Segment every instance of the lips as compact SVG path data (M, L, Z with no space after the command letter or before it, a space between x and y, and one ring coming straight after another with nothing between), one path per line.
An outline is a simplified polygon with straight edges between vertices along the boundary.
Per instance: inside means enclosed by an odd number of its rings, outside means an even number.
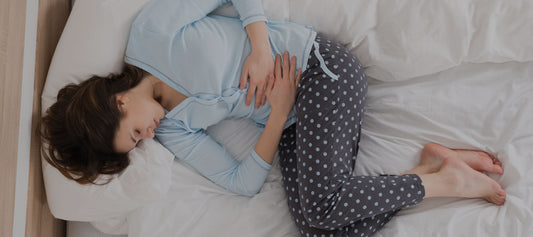
M159 126L160 122L156 120L154 120L156 127L157 128Z

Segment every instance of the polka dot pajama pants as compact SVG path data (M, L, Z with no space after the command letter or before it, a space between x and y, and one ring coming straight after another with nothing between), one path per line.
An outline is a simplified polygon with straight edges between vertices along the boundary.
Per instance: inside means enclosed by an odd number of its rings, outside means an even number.
M302 236L368 236L373 234L392 218L401 209L418 203L424 198L424 188L418 175L388 176L357 176L353 174L358 150L367 85L365 73L359 61L342 46L323 37L317 36L298 89L296 102L297 122L284 130L279 146L280 162L290 211L299 229Z

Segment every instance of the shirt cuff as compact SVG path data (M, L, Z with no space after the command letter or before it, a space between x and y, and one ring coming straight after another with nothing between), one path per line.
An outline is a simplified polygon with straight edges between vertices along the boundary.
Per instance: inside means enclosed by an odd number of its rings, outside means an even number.
M265 15L259 14L261 15L255 15L249 16L243 19L242 20L241 18L243 27L245 27L250 24L256 22L262 21L266 22L268 21Z
M253 150L252 151L251 155L253 159L257 162L259 166L266 170L270 170L272 166L273 165L269 164L262 159L256 152L257 151Z

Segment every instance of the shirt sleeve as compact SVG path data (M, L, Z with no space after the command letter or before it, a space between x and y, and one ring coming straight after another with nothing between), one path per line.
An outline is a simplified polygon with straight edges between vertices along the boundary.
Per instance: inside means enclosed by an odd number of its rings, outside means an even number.
M154 0L147 4L135 19L133 24L137 26L159 32L175 32L188 25L205 17L214 10L225 3L229 2L229 0ZM262 0L233 0L231 1L239 14L243 27L251 23L258 21L267 21L262 5Z
M243 27L245 27L249 24L254 22L263 21L267 22L267 19L264 13L264 10L262 6L262 0L232 0L233 4L240 16L240 19L242 22Z
M159 126L156 131L157 139L178 158L182 160L191 166L208 179L230 191L247 196L252 196L259 192L267 176L271 166L258 156L254 150L244 160L240 162L227 152L224 146L205 133L203 129L191 130L181 126L179 121L168 118L164 118Z

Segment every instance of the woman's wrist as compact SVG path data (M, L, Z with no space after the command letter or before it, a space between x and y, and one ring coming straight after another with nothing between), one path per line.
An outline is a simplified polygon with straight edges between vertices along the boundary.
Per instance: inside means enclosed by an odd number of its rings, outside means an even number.
M288 118L288 114L287 112L283 112L272 109L270 114L269 116L269 120L271 120L275 122L279 122L280 123L285 124Z
M246 26L247 35L250 40L252 51L254 53L269 53L271 56L271 51L269 39L268 32L266 25L266 23L262 21L258 21L260 22L254 22Z
M274 157L276 151L287 120L288 116L281 114L271 113L264 129L254 148L256 152L263 160L269 164L272 164Z

